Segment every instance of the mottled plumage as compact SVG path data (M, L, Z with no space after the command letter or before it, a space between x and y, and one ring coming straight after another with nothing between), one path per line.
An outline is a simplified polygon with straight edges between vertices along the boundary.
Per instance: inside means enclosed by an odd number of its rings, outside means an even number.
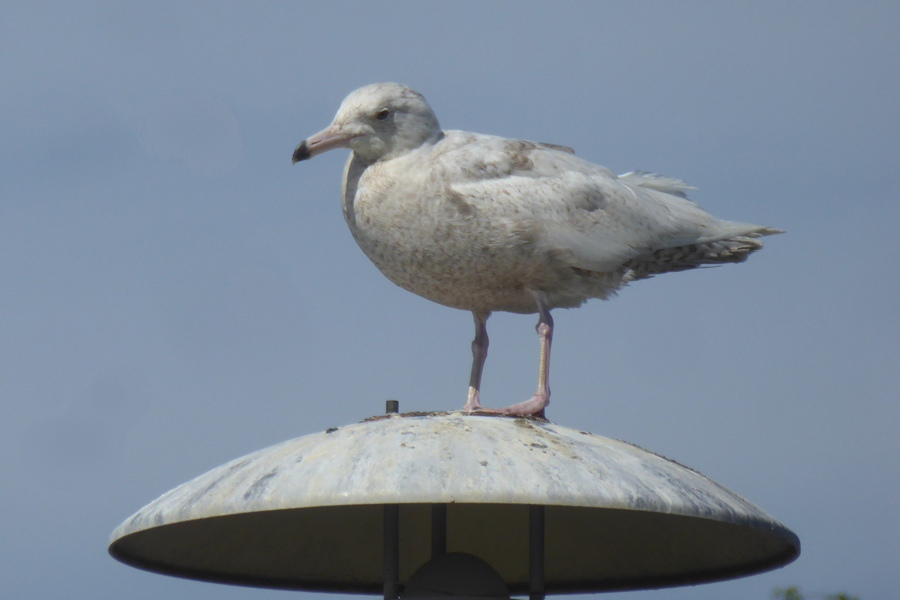
M725 262L740 262L762 245L756 238L780 231L763 226L719 220L686 198L687 183L650 173L634 172L618 176L608 169L580 159L567 147L442 129L428 104L419 93L396 83L366 85L345 98L331 126L301 143L294 152L294 163L337 146L352 149L343 175L342 194L343 214L359 247L390 280L413 293L447 306L472 311L475 317L474 361L467 410L481 409L478 392L487 343L485 323L490 312L539 313L542 354L538 393L530 401L501 410L516 413L540 413L549 400L548 371L553 308L576 307L589 298L605 298L628 282L666 272Z

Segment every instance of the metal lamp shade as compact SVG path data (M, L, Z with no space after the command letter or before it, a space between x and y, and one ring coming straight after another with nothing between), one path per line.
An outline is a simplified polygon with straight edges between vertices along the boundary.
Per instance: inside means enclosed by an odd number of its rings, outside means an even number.
M197 579L277 588L380 593L383 583L384 505L399 505L399 582L401 587L432 557L432 505L446 505L446 551L472 554L491 565L515 594L529 589L529 506L544 506L544 582L546 593L646 588L699 583L750 574L784 565L799 555L799 538L756 506L695 471L633 445L538 420L453 413L393 415L294 439L232 461L172 490L136 513L113 532L108 549L115 558L140 568Z

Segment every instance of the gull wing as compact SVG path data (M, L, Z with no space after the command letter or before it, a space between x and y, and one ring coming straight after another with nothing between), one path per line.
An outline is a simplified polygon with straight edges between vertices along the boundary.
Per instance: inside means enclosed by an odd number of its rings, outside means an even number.
M583 160L551 145L472 134L462 134L468 137L459 148L444 155L446 165L452 165L450 189L472 207L493 219L530 230L537 250L550 251L564 257L572 267L601 272L609 271L632 259L666 249L695 244L705 244L737 237L751 238L779 232L768 227L720 220L701 209L686 197L686 191L693 188L682 181L647 172L633 172L618 176L608 169Z

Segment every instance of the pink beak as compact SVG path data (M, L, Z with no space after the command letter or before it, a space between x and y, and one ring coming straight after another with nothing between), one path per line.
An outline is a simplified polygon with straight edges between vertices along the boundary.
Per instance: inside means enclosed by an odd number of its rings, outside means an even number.
M292 163L308 159L323 152L339 147L346 147L353 136L344 135L334 132L332 124L330 126L301 142L296 148L292 156Z

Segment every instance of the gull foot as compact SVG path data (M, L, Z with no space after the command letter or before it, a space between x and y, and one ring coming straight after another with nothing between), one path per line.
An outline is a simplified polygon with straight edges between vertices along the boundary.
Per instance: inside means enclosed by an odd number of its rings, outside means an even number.
M502 414L528 416L545 417L544 409L549 403L549 395L541 394L535 394L530 400L523 402L504 408L490 408L481 406L476 395L473 402L471 397L462 410L469 412L479 411Z

